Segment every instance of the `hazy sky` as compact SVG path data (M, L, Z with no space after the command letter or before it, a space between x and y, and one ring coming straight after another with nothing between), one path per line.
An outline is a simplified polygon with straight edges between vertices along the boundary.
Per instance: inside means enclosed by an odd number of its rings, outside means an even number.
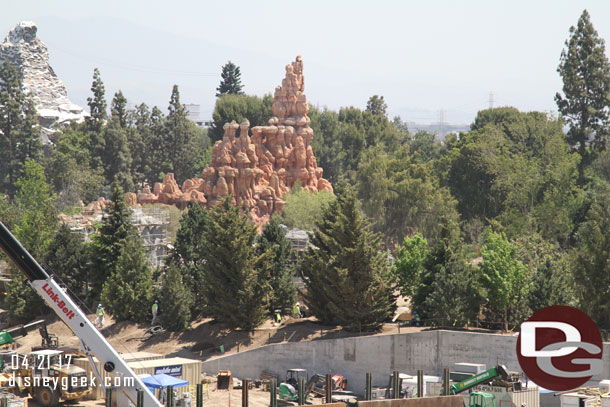
M284 66L300 54L304 58L307 96L310 103L335 109L350 105L364 108L370 95L379 94L385 96L390 116L399 115L405 120L427 123L438 121L441 109L447 122L469 123L479 109L488 107L492 91L495 106L511 105L523 110L557 111L552 97L562 88L556 69L570 26L575 25L584 8L590 12L593 24L602 38L610 39L610 1L592 1L420 1L225 1L221 2L140 0L70 1L3 1L0 17L1 37L22 19L38 23L38 36L48 45L52 67L64 81L72 101L85 107L94 67L100 68L108 99L120 88L130 102L167 107L172 85L179 84L183 103L200 103L202 118L210 118L222 66L228 59L240 66L246 93L260 95L271 92L283 79Z

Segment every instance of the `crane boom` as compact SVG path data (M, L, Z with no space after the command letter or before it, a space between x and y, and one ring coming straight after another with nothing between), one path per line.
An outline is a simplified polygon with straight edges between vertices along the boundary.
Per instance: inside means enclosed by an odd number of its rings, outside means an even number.
M494 367L471 377L460 382L450 386L450 394L454 395L460 393L478 385L484 383L488 383L493 379L499 377L504 378L508 378L508 373L505 366L501 365L498 365Z
M80 340L89 356L94 355L103 363L104 370L119 378L122 385L118 387L118 397L119 407L127 407L128 403L124 396L135 406L137 402L137 391L142 390L144 394L144 407L163 407L156 398L98 330L85 314L59 285L40 265L20 243L2 222L0 222L0 247L15 264L27 279L29 284L45 302L62 320Z

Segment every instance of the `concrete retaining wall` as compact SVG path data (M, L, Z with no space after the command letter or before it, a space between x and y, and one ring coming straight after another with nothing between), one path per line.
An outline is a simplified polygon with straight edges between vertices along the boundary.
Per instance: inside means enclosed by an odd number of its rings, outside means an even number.
M358 394L363 394L365 386L365 373L372 372L374 386L388 385L390 373L395 370L415 376L417 369L423 369L425 374L441 375L444 367L451 368L454 363L461 362L482 363L489 367L499 364L505 365L509 370L520 371L516 355L516 336L440 330L409 333L291 343L273 344L240 353L203 361L203 371L213 375L219 370L231 370L234 375L240 378L258 378L262 370L273 372L282 380L288 368L305 368L310 375L314 373L324 374L329 373L344 375L348 381L348 388ZM605 377L610 377L610 344L604 344L604 374L592 379L598 381Z

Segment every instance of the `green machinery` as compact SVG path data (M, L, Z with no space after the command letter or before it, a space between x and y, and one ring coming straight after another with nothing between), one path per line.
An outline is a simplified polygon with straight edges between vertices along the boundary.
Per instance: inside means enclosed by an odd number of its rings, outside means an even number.
M478 385L485 384L489 384L493 381L500 381L505 385L511 384L518 380L518 377L516 378L508 372L505 366L501 365L498 365L494 367L450 386L449 393L452 395L458 394L470 389ZM495 407L495 400L492 394L480 392L472 392L469 396L469 407Z
M493 395L488 393L478 392L472 392L469 396L469 407L495 407L495 400Z
M478 385L482 384L486 384L490 382L495 379L499 378L505 381L511 380L508 372L505 366L502 365L498 365L494 367L450 386L449 393L453 395L460 393Z

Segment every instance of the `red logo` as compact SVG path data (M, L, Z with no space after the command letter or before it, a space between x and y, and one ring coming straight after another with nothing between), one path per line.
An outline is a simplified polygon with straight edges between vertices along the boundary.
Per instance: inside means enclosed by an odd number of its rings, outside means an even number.
M594 375L602 372L602 353L603 347L601 335L595 323L583 312L575 308L567 306L552 306L537 311L525 322L521 326L521 330L517 342L517 354L519 363L523 371L534 383L549 390L562 391L573 389L581 386L589 380Z
M75 315L74 311L67 307L65 301L61 300L58 294L53 291L52 287L48 286L46 282L42 288L53 301L66 316L71 320Z

